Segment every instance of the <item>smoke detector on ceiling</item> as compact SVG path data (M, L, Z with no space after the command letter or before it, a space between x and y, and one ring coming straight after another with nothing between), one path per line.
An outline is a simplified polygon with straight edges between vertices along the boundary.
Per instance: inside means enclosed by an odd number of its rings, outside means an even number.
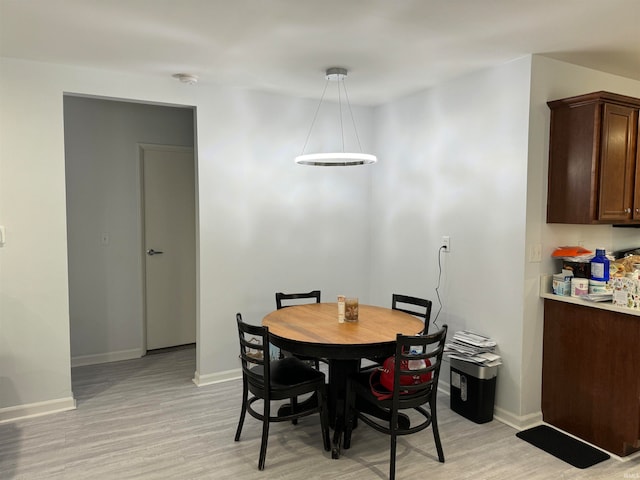
M192 85L197 83L198 81L198 76L190 74L182 73L178 73L173 75L173 77L179 79L182 83L186 83Z

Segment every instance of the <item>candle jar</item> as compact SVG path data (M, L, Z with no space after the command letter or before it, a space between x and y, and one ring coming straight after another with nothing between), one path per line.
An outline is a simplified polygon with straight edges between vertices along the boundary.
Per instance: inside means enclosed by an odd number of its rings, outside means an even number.
M354 322L358 321L358 298L345 298L345 321Z
M346 297L343 295L338 295L337 299L338 311L338 322L340 323L344 323L345 319L345 303Z

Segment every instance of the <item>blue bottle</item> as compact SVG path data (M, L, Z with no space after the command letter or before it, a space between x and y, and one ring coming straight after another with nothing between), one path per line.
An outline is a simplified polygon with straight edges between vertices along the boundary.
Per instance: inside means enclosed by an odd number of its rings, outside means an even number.
M609 282L609 260L606 256L605 249L596 249L596 256L592 259L590 263L591 271L591 280Z

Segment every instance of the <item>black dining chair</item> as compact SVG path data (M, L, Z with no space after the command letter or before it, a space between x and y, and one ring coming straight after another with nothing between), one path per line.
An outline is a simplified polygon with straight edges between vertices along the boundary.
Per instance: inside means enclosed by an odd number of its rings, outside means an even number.
M321 290L314 290L306 293L288 293L278 292L275 294L276 304L277 310L285 307L299 304L310 303L321 303ZM307 300L314 300L314 302L310 302Z
M423 319L425 325L422 334L428 334L432 307L432 301L416 297L399 294L392 294L392 309L404 312Z
M269 354L269 332L267 327L251 325L244 322L239 312L236 316L239 339L243 389L241 413L234 440L239 441L247 411L252 416L262 422L262 438L258 466L259 470L264 470L270 422L292 421L319 412L324 451L330 451L329 423L325 377L323 373L309 366L295 357L289 357L272 361ZM315 394L316 401L292 404L286 409L280 408L278 416L271 413L271 402L295 398L307 394ZM262 400L262 410L255 410L252 405L258 400Z
M321 290L314 290L306 293L289 293L277 292L275 293L276 307L278 309L285 308L290 306L303 304L306 303L321 303ZM320 368L318 358L306 356L296 355L296 357L304 361L312 363L316 369ZM281 351L281 358L285 353Z
M430 320L432 307L432 301L422 298L399 294L392 294L392 309L395 310L401 311L420 318L424 320L424 328L421 334L428 334ZM363 368L379 367L383 363L386 357L374 357L365 359L370 362L366 365L363 364Z
M382 374L380 370L360 372L349 377L347 384L347 422L344 439L345 450L350 447L354 424L357 418L378 431L390 435L390 480L395 479L397 436L416 433L431 426L433 433L439 461L444 463L445 459L438 429L436 403L437 390L440 370L448 327L444 325L438 332L428 335L409 336L397 335L393 369L393 384L390 390L381 385L376 376ZM383 421L367 413L372 408L365 408L367 404L375 410L384 412L389 421ZM421 415L406 416L401 411L411 409Z

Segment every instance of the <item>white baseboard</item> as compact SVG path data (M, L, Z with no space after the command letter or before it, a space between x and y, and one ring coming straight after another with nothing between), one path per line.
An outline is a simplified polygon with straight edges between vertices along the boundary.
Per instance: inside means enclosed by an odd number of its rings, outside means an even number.
M75 367L98 364L140 358L144 355L144 351L138 348L138 349L125 350L113 352L72 357L71 362L71 368Z
M234 369L226 371L212 374L201 375L196 371L192 380L198 387L237 379L242 378L242 369Z
M494 412L494 416L498 421L518 430L523 430L537 425L542 423L542 412L540 411L530 414L522 416L516 415L499 407L495 407Z
M59 399L9 407L0 409L0 423L10 422L20 419L33 417L55 413L63 411L72 410L76 408L76 403L74 397L68 397Z

